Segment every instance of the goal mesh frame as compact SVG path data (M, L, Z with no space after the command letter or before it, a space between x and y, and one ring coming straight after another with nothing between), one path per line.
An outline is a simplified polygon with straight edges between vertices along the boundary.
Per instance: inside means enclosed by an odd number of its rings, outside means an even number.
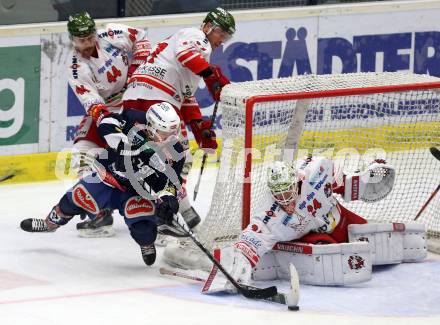
M408 84L358 88L331 90L326 91L290 93L284 94L258 95L246 99L245 145L245 168L243 176L244 181L243 188L242 229L246 228L250 221L251 213L251 182L252 158L252 139L253 109L255 104L259 103L292 100L298 100L316 98L337 97L372 94L421 90L439 89L440 93L440 81L438 82L431 82L415 84ZM439 233L430 234L435 237L440 237Z
M343 121L340 130L338 129L339 121L325 120L323 126L325 131L331 130L321 139L319 125L315 126L313 121L302 120L304 128L299 131L297 145L292 161L301 157L296 150L303 146L318 149L321 144L342 148L350 145L341 139L359 128L361 129L361 138L370 136L372 132L382 131L387 135L397 130L397 137L391 139L392 146L388 149L386 142L384 148L391 151L390 156L391 160L397 156L406 172L412 168L405 159L400 157L401 150L414 154L414 160L424 160L423 164L416 163L416 170L413 175L423 171L423 179L429 178L430 182L423 185L423 195L419 195L416 203L412 202L411 213L404 214L405 222L412 221L415 208L423 203L425 192L427 199L440 180L433 180L436 174L440 175L440 162L429 172L425 171L434 160L427 150L429 146L440 146L440 79L435 77L396 72L388 73L360 73L336 75L312 75L237 83L226 86L223 90L219 108L222 112L222 130L223 146L219 169L210 209L206 218L199 227L198 238L209 249L220 248L237 240L239 231L248 225L252 214L255 213L255 197L259 199L264 191L263 178L267 162L253 156L254 148L266 150L267 143L284 150L287 140L270 139L266 142L264 118L282 119L283 113L292 110L295 116L299 102L311 102L304 107L307 113L321 107L333 109L332 105L362 105L365 101L372 100L375 113L381 113L381 99L385 104L394 101L405 108L418 110L418 95L427 101L423 104L435 106L420 112L404 113L396 118L391 113L382 120L376 114L371 122L367 116L368 132L364 135L364 125ZM183 240L176 247L172 245L166 248L164 256L166 262L185 268L209 269L210 265L200 254L195 246L188 240ZM342 204L355 213L365 211L363 204L379 205L368 212L368 220L380 222L390 222L395 213L393 205L387 213L381 211L380 204L387 204L386 199L394 200L395 196L391 195L378 203L355 202ZM417 139L420 129L433 127L432 136L424 137L420 144L394 147L394 140L403 138L403 142ZM404 182L396 197L409 202L403 209L410 204L411 198L404 189L409 184L415 193L421 182L414 176L409 182ZM430 217L440 208L440 196L430 203L431 207L427 208L424 213L429 211ZM440 218L436 218L433 232L428 228L428 234L440 239ZM281 111L280 116L272 118L264 109ZM414 122L414 129L406 133L400 129ZM342 137L332 142L332 137L340 131ZM357 148L364 151L372 144L368 143ZM423 213L417 222L426 223ZM273 107L260 105L268 103L278 103ZM402 214L402 207L397 206L397 212ZM287 132L286 126L278 124L284 128L281 132ZM307 132L313 136L309 142ZM348 142L356 144L359 139ZM286 124L290 125L294 118L290 120ZM374 136L371 143L376 144ZM305 138L303 144L299 139ZM378 219L370 217L379 215Z

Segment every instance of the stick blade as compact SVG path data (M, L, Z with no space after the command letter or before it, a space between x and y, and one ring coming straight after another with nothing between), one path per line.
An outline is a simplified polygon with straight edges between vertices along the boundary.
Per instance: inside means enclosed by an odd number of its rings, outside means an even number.
M288 294L287 295L287 304L288 306L293 308L298 306L299 298L299 277L297 271L295 267L292 263L289 264L290 276L290 290ZM291 310L295 310L297 309L293 309Z
M440 150L435 147L432 147L429 149L432 155L438 160L440 160Z
M195 191L194 189L193 196L193 201L195 201L197 197L198 191Z
M0 182L2 182L10 179L14 177L16 175L14 174L7 174L7 175L0 177Z
M242 288L240 291L245 297L253 299L265 299L274 296L278 293L276 286L270 286L272 287L262 288Z

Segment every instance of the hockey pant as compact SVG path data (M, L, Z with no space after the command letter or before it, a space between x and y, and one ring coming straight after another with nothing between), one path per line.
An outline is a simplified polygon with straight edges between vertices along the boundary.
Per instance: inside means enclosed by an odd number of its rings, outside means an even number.
M61 199L58 205L62 212L67 215L76 215L86 212L91 219L97 218L102 210L108 209L112 211L116 209L123 216L132 237L141 246L152 244L156 239L157 233L157 226L159 219L155 214L155 206L154 202L140 196L132 190L128 190L124 192L116 188L111 187L100 181L96 174L91 174L80 181L69 190Z

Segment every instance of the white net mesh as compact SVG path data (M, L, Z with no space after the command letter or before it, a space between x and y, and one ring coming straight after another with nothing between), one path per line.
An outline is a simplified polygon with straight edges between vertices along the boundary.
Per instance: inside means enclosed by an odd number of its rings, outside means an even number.
M438 185L440 180L440 163L429 152L428 147L440 146L440 92L436 89L384 92L377 91L370 94L358 94L365 88L440 82L438 78L421 75L397 73L359 73L338 75L311 75L280 79L236 83L225 88L222 93L222 129L223 147L220 165L210 210L198 233L200 241L208 248L221 247L236 240L243 225L242 213L245 146L246 101L253 96L279 94L304 93L298 97L307 97L307 93L317 93L311 99L268 100L254 105L252 120L252 157L250 215L255 211L266 190L266 168L275 159L297 159L309 154L326 156L334 159L337 166L345 171L363 170L376 158L384 158L396 168L396 182L389 196L377 203L354 202L342 204L367 219L386 222L393 221L411 221ZM427 225L431 236L440 236L440 221L438 215L440 200L440 194L429 205L418 220ZM191 261L185 261L185 252L191 251L191 245L186 245L184 251L172 246L166 249L165 258L180 266L200 268L206 267L203 261L195 258L193 251ZM350 88L347 95L334 97L324 97L326 92Z

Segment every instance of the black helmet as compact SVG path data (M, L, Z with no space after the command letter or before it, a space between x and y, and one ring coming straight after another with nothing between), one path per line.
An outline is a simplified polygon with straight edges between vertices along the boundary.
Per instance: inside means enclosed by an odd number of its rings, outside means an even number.
M232 36L235 32L235 21L233 17L229 12L222 8L219 7L209 12L203 21L204 23L211 22L216 25L220 27L225 31Z

